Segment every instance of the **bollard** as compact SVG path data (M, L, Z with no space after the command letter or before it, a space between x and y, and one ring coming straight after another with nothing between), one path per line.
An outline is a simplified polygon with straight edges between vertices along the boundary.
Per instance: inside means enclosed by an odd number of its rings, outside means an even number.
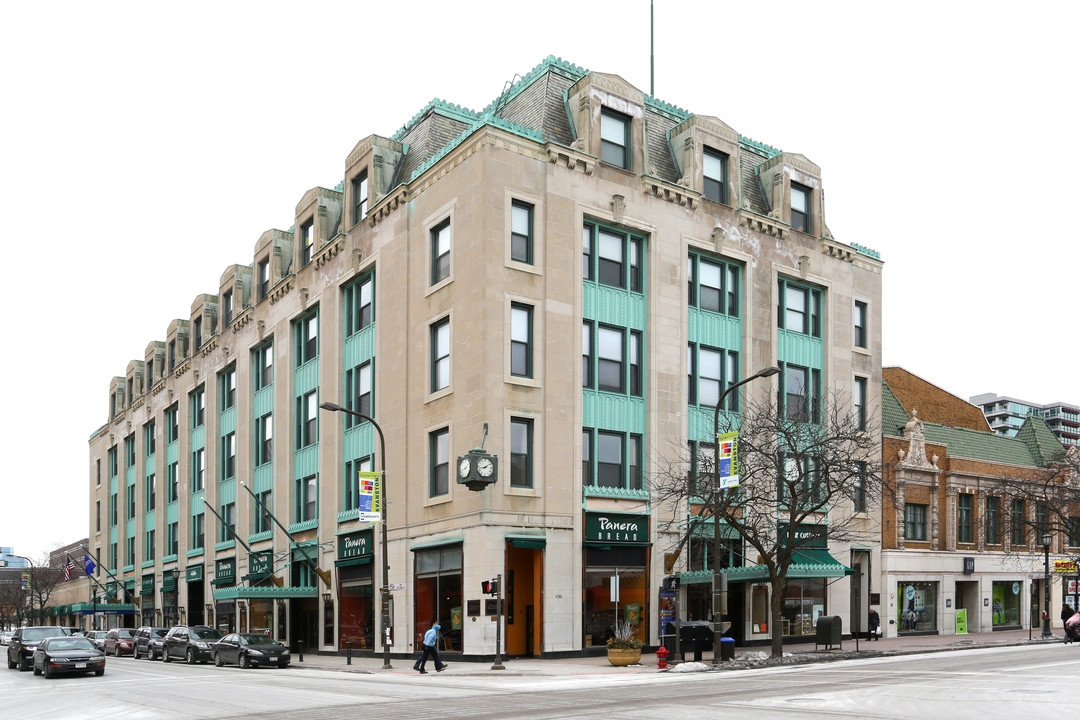
M303 658L304 648L304 640L298 640L297 643L299 659L299 662L304 662L304 656Z
M352 645L351 641L346 641L346 664L351 666L352 662Z

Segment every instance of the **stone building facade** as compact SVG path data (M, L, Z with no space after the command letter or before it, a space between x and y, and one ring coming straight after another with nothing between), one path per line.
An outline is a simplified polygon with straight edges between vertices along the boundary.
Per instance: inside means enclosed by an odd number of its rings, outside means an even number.
M481 582L502 574L506 599L505 644L510 654L549 655L600 648L616 619L634 620L645 643L656 643L663 553L675 540L660 530L647 479L666 451L711 439L712 403L724 387L770 364L784 372L747 390L815 395L830 387L859 393L873 420L879 406L882 262L874 251L833 239L825 220L821 169L807 158L750 140L715 117L696 115L651 97L616 75L590 72L550 56L479 112L434 99L392 137L368 136L347 155L341 184L307 191L296 206L294 228L268 231L257 241L251 263L228 266L215 290L202 296L110 384L109 419L90 439L90 543L149 622L208 622L224 628L259 629L310 649L378 651L382 554L378 526L364 521L369 486L358 473L384 471L393 652L409 652L435 617L442 622L447 652L492 653L496 605L481 593ZM489 488L474 493L455 480L484 470L458 461L479 445L496 458ZM846 616L850 609L849 584L820 582L816 607ZM765 640L773 630L750 623L750 592L737 590L739 641ZM880 531L868 515L865 546L829 545L841 564L874 553ZM326 401L375 418L386 441L385 459L374 424L318 409ZM686 587L679 600L686 610L694 588Z

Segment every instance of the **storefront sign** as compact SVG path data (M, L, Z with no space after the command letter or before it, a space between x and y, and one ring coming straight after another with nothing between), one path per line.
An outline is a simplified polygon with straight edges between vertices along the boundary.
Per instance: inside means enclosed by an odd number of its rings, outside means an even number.
M827 536L827 525L814 525L804 524L797 526L794 539L796 548L827 548L828 543ZM780 524L778 527L778 536L781 544L786 543L787 537L787 524Z
M224 584L235 580L235 558L218 559L215 564L215 577L214 584Z
M600 513L586 513L585 520L585 542L642 545L649 543L649 536L648 527L649 517L645 515L631 515Z
M975 571L975 557L963 557L963 574L973 574Z
M185 578L187 582L195 582L203 580L203 564L198 565L190 566L186 568Z
M260 552L254 552L249 555L249 574L256 575L270 575L273 571L273 556L272 551L262 551Z
M142 577L141 590L141 595L151 595L154 593L155 585L155 578L153 574L149 574Z
M957 609L955 614L956 634L967 634L967 624L966 609Z
M339 544L338 561L351 560L373 556L373 531L369 529L361 531L339 536Z
M1078 566L1075 561L1066 561L1058 560L1054 562L1053 572L1058 573L1063 573L1076 574Z

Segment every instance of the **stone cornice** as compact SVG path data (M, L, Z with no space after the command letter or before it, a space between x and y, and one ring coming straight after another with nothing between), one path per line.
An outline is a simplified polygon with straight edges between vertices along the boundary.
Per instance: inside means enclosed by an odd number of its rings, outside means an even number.
M145 395L141 395L133 401L130 408L133 411L137 410L142 407L145 403Z
M191 358L186 358L175 368L172 374L174 378L179 378L187 372L191 367Z
M670 134L675 135L695 127L709 134L728 140L738 145L740 137L738 132L722 121L715 117L702 115L692 115L671 129Z
M152 396L157 396L166 389L166 383L164 377L152 386L151 390Z
M272 289L268 297L270 304L274 304L278 301L286 296L293 289L295 276L293 273L284 278Z
M369 226L373 227L389 216L400 207L408 202L409 196L409 190L407 186L399 185L396 189L379 200L378 205L370 210L366 218Z
M789 229L787 225L773 218L760 215L741 208L738 212L738 224L751 230L779 238L783 239Z
M643 175L641 179L644 193L695 210L700 204L700 193L684 186L669 182L651 175Z
M316 269L320 268L328 263L341 252L344 246L345 237L344 233L339 233L325 245L318 252L314 259L314 265Z
M563 166L572 171L579 170L586 175L592 175L594 171L596 160L595 156L561 145L548 143L546 147L547 151L547 158L549 163Z
M219 335L215 335L206 341L199 352L201 357L208 357L218 346Z
M343 193L333 190L317 186L306 192L297 205L295 209L295 215L299 216L302 212L319 198L322 197L338 201L342 201Z
M821 238L821 248L822 253L849 263L854 262L856 253L853 249L846 245L826 238Z

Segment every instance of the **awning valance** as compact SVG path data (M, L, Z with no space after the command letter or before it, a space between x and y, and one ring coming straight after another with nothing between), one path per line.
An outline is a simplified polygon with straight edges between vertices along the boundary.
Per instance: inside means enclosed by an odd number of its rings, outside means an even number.
M792 564L788 568L787 579L796 579L832 577L842 577L854 574L853 570L845 566L832 557L826 549L809 548L794 551ZM764 565L749 565L741 567L729 568L725 570L729 582L756 582L768 579L768 572ZM712 583L713 572L708 570L680 573L681 584Z

